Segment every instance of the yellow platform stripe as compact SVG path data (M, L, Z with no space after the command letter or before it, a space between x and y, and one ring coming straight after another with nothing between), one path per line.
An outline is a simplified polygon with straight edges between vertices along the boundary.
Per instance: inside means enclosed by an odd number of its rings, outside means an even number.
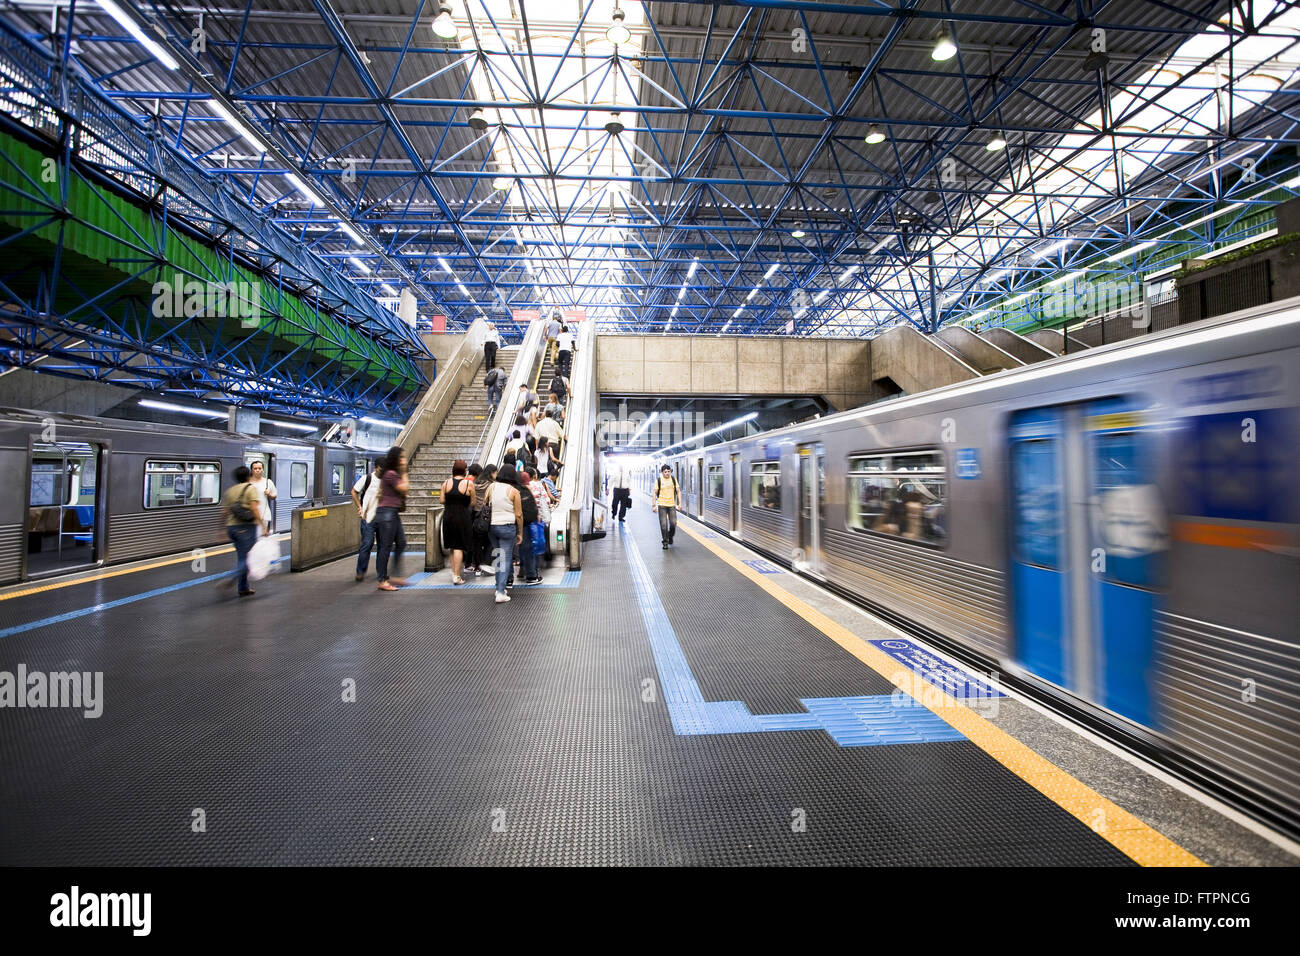
M185 555L137 566L132 566L101 572L83 577L58 581L0 594L0 601L38 594L124 575L131 574L187 562L194 560L192 552ZM230 544L211 548L204 548L204 556L214 556L233 552L234 548ZM271 535L276 538L283 538L284 532Z
M1206 866L1204 862L1127 811L1050 762L1036 752L937 687L927 685L921 703L968 738L974 744L1142 866ZM896 686L908 691L915 687L911 671L900 671L901 665L833 619L724 551L721 547L682 523L678 526L699 543Z

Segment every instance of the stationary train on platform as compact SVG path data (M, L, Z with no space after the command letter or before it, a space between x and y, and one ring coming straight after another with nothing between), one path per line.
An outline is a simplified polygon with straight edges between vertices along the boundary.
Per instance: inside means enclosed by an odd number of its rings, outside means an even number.
M0 408L0 478L12 492L0 499L0 584L90 566L142 559L225 542L218 525L219 501L237 465L262 461L279 494L272 506L273 531L288 531L293 508L310 500L345 501L357 476L366 472L366 452L352 447L297 439L241 435L191 427Z
M1294 828L1300 817L1300 298L1102 348L668 457L681 485L684 510L715 528L1003 673L1196 776Z

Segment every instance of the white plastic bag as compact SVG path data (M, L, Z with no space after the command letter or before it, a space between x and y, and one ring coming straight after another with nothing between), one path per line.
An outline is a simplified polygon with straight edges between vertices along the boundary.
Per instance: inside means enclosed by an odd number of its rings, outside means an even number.
M278 539L267 537L263 537L258 539L250 550L247 558L248 570L248 577L250 581L260 581L269 574L273 566L280 556L280 549Z

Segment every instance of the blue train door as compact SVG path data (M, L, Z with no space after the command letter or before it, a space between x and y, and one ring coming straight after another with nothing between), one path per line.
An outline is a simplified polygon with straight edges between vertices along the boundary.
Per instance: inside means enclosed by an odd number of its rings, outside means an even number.
M1012 617L1015 657L1029 672L1059 685L1067 686L1067 670L1072 652L1068 619L1071 595L1064 500L1064 411L1057 409L1038 409L1015 413L1010 423L1011 531L1011 571Z
M1157 726L1152 700L1155 601L1159 557L1166 545L1163 510L1154 479L1151 437L1143 427L1140 409L1132 399L1112 398L1079 405L1024 410L1015 414L1010 422L1011 538L1012 624L1016 659L1030 672L1147 727Z
M1093 664L1096 702L1147 727L1157 727L1153 702L1154 634L1158 564L1167 545L1167 521L1155 480L1151 433L1143 428L1141 413L1132 400L1116 398L1090 403L1081 410L1089 487L1089 553Z

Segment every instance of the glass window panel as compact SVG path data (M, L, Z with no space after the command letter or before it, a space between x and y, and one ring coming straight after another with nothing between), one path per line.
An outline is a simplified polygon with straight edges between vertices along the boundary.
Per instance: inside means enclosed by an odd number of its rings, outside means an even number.
M720 499L724 497L724 476L722 466L714 466L710 465L708 471L709 496Z
M851 458L847 511L849 528L884 534L941 546L948 542L946 506L947 478L942 453L934 451Z
M750 490L750 506L766 510L781 510L780 479L780 462L774 462L756 462L751 465Z
M293 462L291 468L290 496L294 498L307 498L307 483L308 467L305 462Z

